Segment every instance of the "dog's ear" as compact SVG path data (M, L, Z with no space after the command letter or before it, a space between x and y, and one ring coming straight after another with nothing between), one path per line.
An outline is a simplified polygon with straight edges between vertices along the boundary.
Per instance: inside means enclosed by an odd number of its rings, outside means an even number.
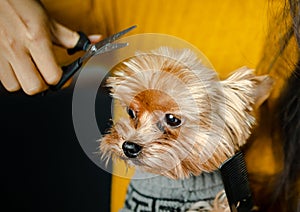
M247 67L243 67L231 73L233 74L221 83L224 83L224 88L225 96L232 95L239 98L247 105L251 105L255 109L259 108L264 101L269 97L273 86L273 80L269 75L256 76L253 69L248 69ZM230 96L229 99L230 101Z
M256 82L256 86L254 95L254 109L256 109L260 107L268 98L269 97L273 87L274 81L269 75L264 75L260 76L255 76L254 79Z

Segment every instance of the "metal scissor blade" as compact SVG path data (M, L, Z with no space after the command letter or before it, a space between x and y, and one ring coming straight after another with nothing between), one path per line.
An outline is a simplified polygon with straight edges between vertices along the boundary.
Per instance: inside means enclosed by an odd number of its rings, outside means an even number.
M109 45L107 44L110 44L125 34L137 27L136 25L135 25L128 28L110 36L99 42L95 44L90 45L90 46L86 53L81 57L80 61L82 64L85 60L86 61L96 54L100 54L108 51L103 50L102 49L103 47L108 48ZM123 44L121 45L118 46L120 47L115 47L110 50L109 51L120 48L124 47Z
M128 46L128 43L109 43L107 44L99 49L99 50L96 51L94 55L102 54L108 52L109 52L113 50L122 48Z
M83 56L79 58L79 61L81 64L85 62L91 58L91 57L96 55L101 54L112 51L113 50L121 48L128 46L128 43L107 43L107 44L101 47L101 48L94 51L87 51Z
M118 39L125 34L137 27L135 24L134 26L132 26L115 34L112 35L97 43L92 46L97 49L96 51L102 47L103 46L109 43L111 43Z

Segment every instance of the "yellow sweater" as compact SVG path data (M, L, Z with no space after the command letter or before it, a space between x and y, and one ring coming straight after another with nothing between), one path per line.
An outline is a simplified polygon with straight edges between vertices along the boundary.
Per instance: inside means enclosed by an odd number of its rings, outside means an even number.
M274 5L270 5L267 0L250 0L246 1L232 0L216 0L212 1L204 0L106 0L83 1L75 0L60 1L44 0L45 5L54 16L61 22L72 27L76 30L82 30L88 33L100 33L106 35L113 33L133 25L139 25L131 34L142 33L163 33L179 37L189 42L199 48L208 58L222 79L235 69L245 65L255 69L263 55L264 42L267 38L269 17L273 15L269 12ZM258 136L260 141L254 141L255 150L251 150L247 156L248 169L250 173L257 173L272 174L278 171L278 167L275 163L271 147L271 139L267 129L262 136ZM129 179L122 178L114 176L112 183L112 199L111 206L113 212L118 211L123 205L124 199ZM123 165L117 165L114 170L124 170ZM280 90L281 84L277 83L277 90ZM259 70L262 74L267 71ZM70 5L73 10L68 10ZM115 111L117 117L119 111Z

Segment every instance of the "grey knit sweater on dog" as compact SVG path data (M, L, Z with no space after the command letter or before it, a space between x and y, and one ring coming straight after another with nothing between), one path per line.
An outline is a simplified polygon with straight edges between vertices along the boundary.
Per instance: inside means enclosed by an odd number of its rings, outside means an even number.
M191 176L190 178L183 180L174 180L161 176L136 171L135 175L131 181L127 191L126 200L124 207L120 212L138 211L136 212L173 211L211 211L217 194L224 190L221 176L218 171L211 173L204 173L198 176ZM195 210L191 210L195 204L201 205Z

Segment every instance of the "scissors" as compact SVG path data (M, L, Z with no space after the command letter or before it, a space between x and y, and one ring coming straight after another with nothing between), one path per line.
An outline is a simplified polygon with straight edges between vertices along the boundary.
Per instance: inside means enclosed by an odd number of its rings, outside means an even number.
M78 33L80 37L77 43L74 48L68 49L67 51L69 55L73 54L78 51L86 51L82 57L80 57L70 64L62 67L63 73L62 77L59 82L55 85L50 87L51 90L58 90L77 72L85 62L87 62L91 57L108 52L121 48L128 46L128 43L112 43L116 40L127 33L137 27L135 25L128 28L110 36L101 41L94 44L91 44L91 43L86 35L82 32L78 32Z

